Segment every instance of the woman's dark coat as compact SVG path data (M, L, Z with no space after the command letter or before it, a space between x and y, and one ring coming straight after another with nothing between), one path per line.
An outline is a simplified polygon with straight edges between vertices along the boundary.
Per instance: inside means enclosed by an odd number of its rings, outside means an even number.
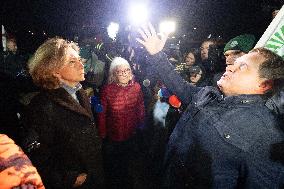
M27 128L36 132L39 137L40 147L31 153L31 157L32 161L38 169L46 188L65 188L63 189L71 188L75 182L77 177L80 173L88 173L87 180L80 188L101 188L103 181L101 150L101 142L97 134L96 126L94 122L88 98L82 89L77 92L77 96L80 104L63 88L51 90L44 90L32 100L28 107L25 117L25 124Z

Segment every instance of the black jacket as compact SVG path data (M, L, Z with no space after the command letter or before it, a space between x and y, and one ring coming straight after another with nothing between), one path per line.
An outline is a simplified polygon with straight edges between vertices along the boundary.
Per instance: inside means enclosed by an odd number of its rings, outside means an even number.
M80 104L72 98L65 89L61 88L53 90L47 90L43 91L33 99L29 105L25 115L25 126L31 130L35 131L39 136L40 147L31 153L31 159L37 168L47 189L71 188L75 182L77 177L81 173L88 173L87 181L82 186L82 188L102 188L103 178L101 151L101 142L98 136L90 107L89 100L82 89L77 92Z
M188 106L179 120L169 140L165 160L163 187L168 189L175 188L227 188L282 188L284 185L284 167L279 161L271 159L271 154L270 149L272 145L278 144L284 140L284 134L281 128L281 123L277 118L265 105L266 100L263 95L243 95L223 97L222 93L217 88L211 87L195 87L187 83L175 72L162 52L150 57L149 63L165 85L181 99L184 104L188 104Z

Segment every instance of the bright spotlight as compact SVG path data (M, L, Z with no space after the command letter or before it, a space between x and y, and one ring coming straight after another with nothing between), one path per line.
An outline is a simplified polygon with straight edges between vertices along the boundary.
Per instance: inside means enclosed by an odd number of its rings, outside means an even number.
M107 29L108 35L108 36L114 40L115 39L119 29L119 24L117 23L111 22L108 27Z
M171 33L175 32L176 27L176 23L173 21L165 21L161 22L159 27L160 31L160 33Z
M147 7L143 4L135 4L130 7L129 14L129 18L131 22L131 24L136 25L136 26L138 25L142 25L140 24L146 23L146 22L148 18L148 14Z

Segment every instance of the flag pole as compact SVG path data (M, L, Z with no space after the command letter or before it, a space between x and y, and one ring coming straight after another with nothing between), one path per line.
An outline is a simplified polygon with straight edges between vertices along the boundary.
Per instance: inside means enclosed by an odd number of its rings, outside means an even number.
M5 25L1 25L2 30L1 35L2 33L2 45L4 53L6 50L6 40L7 42L6 36L6 32L4 26Z

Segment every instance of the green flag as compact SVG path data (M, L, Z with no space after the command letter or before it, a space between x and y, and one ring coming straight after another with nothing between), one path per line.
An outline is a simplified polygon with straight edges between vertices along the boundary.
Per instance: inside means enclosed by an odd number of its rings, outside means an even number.
M260 47L264 47L274 52L284 58L284 5L280 10L277 15L273 20L264 33L256 45L255 48Z

